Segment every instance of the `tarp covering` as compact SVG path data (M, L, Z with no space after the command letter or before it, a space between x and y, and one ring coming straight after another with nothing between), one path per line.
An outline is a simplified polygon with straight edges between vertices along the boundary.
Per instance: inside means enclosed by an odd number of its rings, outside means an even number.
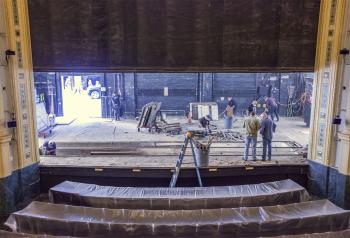
M317 233L298 235L292 235L280 236L276 237L276 236L269 238L349 238L350 236L350 230L342 230L344 231L329 232L321 233ZM59 236L39 235L28 234L13 232L1 231L0 229L0 237L13 238L74 238L70 236Z
M21 233L13 232L4 231L0 230L0 237L3 238L72 238L74 237L63 236L59 236L41 235L37 235Z
M342 231L333 232L317 233L310 234L296 235L290 235L274 237L272 238L349 238L350 236L350 230L344 230Z
M203 187L180 188L153 188L117 187L101 186L90 184L79 183L66 181L50 189L49 195L51 202L92 207L116 208L139 209L160 209L175 210L223 208L244 207L263 206L293 203L307 201L309 198L307 191L302 187L291 180L284 180L280 181L249 185L231 186Z
M349 225L350 211L346 211L325 200L314 201L285 205L262 207L234 208L190 210L139 210L95 208L36 202L31 203L28 207L11 215L6 223L12 230L18 232L86 237L175 237L250 237L313 233L347 229Z

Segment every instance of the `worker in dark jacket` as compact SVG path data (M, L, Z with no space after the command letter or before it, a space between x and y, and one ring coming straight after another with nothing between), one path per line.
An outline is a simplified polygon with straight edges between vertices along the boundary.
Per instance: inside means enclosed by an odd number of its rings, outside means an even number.
M265 102L267 110L268 115L270 115L272 120L273 122L274 120L274 116L276 116L277 120L278 121L279 121L278 106L274 97L270 96L271 97L265 97Z
M208 135L208 133L211 133L210 126L210 121L212 121L212 119L210 115L206 115L208 116L201 117L199 120L199 123L202 128L205 128L206 132L206 135Z
M56 143L52 141L45 141L41 147L39 149L40 155L56 155Z
M255 100L254 99L248 107L247 112L248 110L248 115L250 115L250 113L254 111L256 114L257 101Z
M308 127L310 126L311 108L311 102L312 104L311 96L309 92L304 92L300 100L301 100L301 104L304 118L304 121Z
M262 135L263 143L263 150L262 161L265 161L266 159L266 149L268 152L268 159L270 162L272 154L271 151L272 147L272 143L273 133L274 133L276 128L276 124L270 119L269 119L267 114L265 112L261 115L260 130L260 134Z
M120 99L120 95L115 93L112 94L111 102L113 110L114 110L115 120L118 121L120 120L121 104Z

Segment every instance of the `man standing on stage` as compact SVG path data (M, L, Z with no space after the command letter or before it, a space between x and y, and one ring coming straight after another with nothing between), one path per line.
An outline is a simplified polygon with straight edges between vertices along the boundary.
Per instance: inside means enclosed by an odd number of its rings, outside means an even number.
M265 112L261 115L262 119L260 123L260 134L262 135L263 143L263 150L262 161L265 161L266 159L266 149L268 153L268 160L271 161L271 157L272 153L271 151L272 147L272 143L273 133L274 133L276 128L276 124L270 119L269 119L267 114Z
M250 144L252 144L252 155L253 161L256 161L256 147L257 141L258 131L260 127L260 123L258 117L257 119L256 114L253 110L250 114L249 118L245 119L243 126L245 129L246 127L246 132L245 147L243 160L247 161L248 157Z

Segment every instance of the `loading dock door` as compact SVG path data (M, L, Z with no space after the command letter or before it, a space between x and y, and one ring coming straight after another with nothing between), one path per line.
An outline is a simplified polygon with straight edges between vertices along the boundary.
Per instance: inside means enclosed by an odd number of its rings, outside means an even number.
M237 105L236 111L237 115L241 115L243 111L247 108L250 102L255 98L256 92L256 74L250 73L239 73L235 74L227 73L218 73L214 75L213 88L213 101L218 103L219 109L219 113L223 111L226 107L229 98L232 97Z
M172 114L184 115L185 111L189 111L189 102L196 102L198 98L198 86L199 78L198 73L156 73L158 74L150 73L138 73L136 76L136 107L139 112L145 104L154 101L162 102L162 111Z

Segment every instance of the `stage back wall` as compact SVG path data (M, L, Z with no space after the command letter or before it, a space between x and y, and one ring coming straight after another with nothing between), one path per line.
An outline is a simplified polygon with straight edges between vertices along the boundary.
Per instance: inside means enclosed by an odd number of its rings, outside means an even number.
M29 9L34 71L193 71L312 71L314 67L318 20L320 0L97 0L29 0Z

